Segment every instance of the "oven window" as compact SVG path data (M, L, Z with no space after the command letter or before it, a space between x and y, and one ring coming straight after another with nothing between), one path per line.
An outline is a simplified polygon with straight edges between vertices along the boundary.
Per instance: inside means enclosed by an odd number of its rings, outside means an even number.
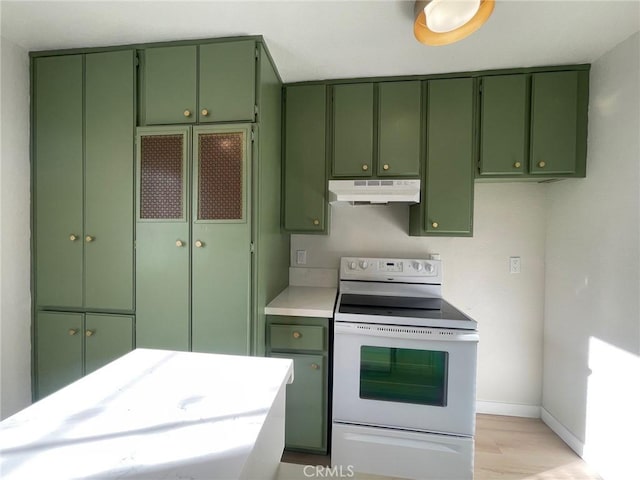
M362 346L360 362L360 398L368 399L438 406L446 406L448 352L368 346Z

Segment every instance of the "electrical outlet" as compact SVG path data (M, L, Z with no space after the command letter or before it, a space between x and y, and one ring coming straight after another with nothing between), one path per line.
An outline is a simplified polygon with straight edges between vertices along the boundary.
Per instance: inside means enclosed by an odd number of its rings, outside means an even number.
M296 253L296 264L299 265L306 265L307 261L307 251L305 250L297 250Z
M513 274L520 273L521 271L521 258L519 257L510 257L510 273Z

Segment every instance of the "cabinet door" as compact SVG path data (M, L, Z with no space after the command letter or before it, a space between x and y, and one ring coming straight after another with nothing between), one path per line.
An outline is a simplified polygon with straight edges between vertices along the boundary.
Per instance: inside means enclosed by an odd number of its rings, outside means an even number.
M424 214L425 230L428 234L443 235L471 235L472 229L474 174L473 176L474 152L474 80L469 78L451 79L433 80L428 83L427 152L426 168L425 207Z
M80 54L70 56L44 57L35 59L34 117L35 205L34 215L35 235L36 303L40 306L59 307L82 307L83 297L83 140L82 78L83 58Z
M199 47L199 122L215 122L254 121L255 115L256 55L255 51L256 47L253 40L235 42L204 44Z
M134 128L134 96L135 80L134 51L124 51L90 54L86 56L85 91L85 308L133 311L133 216Z
M577 159L584 156L584 143L586 143L586 89L580 85L586 83L585 76L588 72L555 72L532 74L532 88L531 163L530 170L532 174L546 175L555 174L572 174L576 172Z
M333 87L333 137L332 176L337 177L356 177L371 176L373 169L373 130L374 120L373 97L373 84L369 83L359 84L337 85Z
M161 47L144 49L143 66L142 110L143 114L142 123L148 125L194 123L196 120L196 83L197 61L197 45L189 46Z
M284 227L287 231L304 232L326 232L326 186L326 87L321 85L287 87L285 95L285 119L286 129L285 133L284 182Z
M528 78L526 74L516 75L491 76L482 78L481 109L480 175L521 175L527 172L528 160L529 98Z
M188 127L182 128L139 128L137 136L138 177L137 182L136 283L136 346L141 347L180 350L189 350L190 274L190 253L188 193L188 162L190 147Z
M42 398L82 377L83 372L82 365L83 315L79 313L36 312L37 390L37 398Z
M192 350L202 352L241 354L249 354L249 340L251 264L251 235L249 185L251 152L250 125L194 128L193 202L192 277Z
M326 369L323 356L319 355L271 353L271 357L292 359L294 363L295 378L293 383L287 386L285 434L285 444L287 448L306 450L326 450L327 411L325 402L326 394Z
M133 349L133 317L129 316L87 314L85 318L85 374L88 374L96 370L127 353Z
M420 168L421 106L421 81L408 81L406 82L384 82L379 84L378 91L379 111L377 176L387 176L418 177Z

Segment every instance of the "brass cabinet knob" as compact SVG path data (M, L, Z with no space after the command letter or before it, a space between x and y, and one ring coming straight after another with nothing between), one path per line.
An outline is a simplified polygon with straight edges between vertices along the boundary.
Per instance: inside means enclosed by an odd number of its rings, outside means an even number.
M390 168L388 164L384 164L383 166L383 170L387 171Z
M95 331L90 330L86 330L85 335L87 336L85 337L90 337L94 335Z
M71 336L73 336L77 334L78 333L78 329L69 329L68 331L68 335Z
M69 236L69 240L73 242L77 240L78 238L79 237L75 234L70 234Z
M202 109L201 111L201 115L204 116L208 116L209 114L209 113L208 109Z
M183 115L186 117L190 117L191 115L191 111L187 109L185 111L184 109Z
M314 219L313 221L313 225L317 225L316 226L320 224L320 223L319 219Z
M546 162L544 161L540 161L538 164L538 165L540 168L544 168L546 166Z
M365 171L367 171L369 167L368 166L367 164L363 164L362 166L362 170Z
M88 235L85 237L85 241L88 243L90 243L94 241L95 239L95 237Z
M320 368L318 364L314 363L313 363L309 366L314 370L318 370Z
M180 240L177 240L176 242L176 246L178 247L182 247L184 246L184 242Z
M297 339L301 338L302 334L298 331L294 331L292 334L292 337L296 339Z
M202 248L204 244L202 241L198 240L196 240L194 244L197 248Z
M521 162L515 162L513 166L516 168L520 168L521 166Z
M438 222L432 222L432 227L435 229L437 229L439 226Z

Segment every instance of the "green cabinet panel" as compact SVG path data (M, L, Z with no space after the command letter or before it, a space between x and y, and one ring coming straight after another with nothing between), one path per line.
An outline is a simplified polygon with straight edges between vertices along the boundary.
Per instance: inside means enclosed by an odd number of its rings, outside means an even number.
M284 157L284 229L289 232L318 232L327 233L326 167L326 87L323 85L289 86L285 92L285 134Z
M249 341L251 288L251 225L250 221L248 181L251 176L251 129L250 125L238 126L194 127L194 138L192 228L192 347L193 351L233 354L249 354Z
M200 122L221 122L254 121L255 117L256 44L254 40L205 44L199 46L199 104L198 113Z
M421 204L410 208L410 235L468 236L472 234L475 137L474 133L475 79L469 78L432 80L427 83L427 145L426 166L423 179L423 195Z
M422 128L422 122L421 81L405 81L403 82L383 82L378 85L378 106L379 110L378 133L378 154L376 171L378 176L418 176L420 172L420 144Z
M374 98L374 87L373 83L335 85L332 89L333 93L332 168L332 176L337 177L367 177L372 175L373 170Z
M85 317L85 374L89 374L105 365L129 352L133 349L133 317L129 316L106 315L94 314L87 314Z
M472 231L474 179L473 169L474 165L474 80L469 78L434 80L428 83L427 118L427 146L425 192L425 230L431 234L470 235Z
M269 330L270 345L273 350L316 350L321 351L326 349L325 336L326 330L321 326L295 325L289 325L271 324Z
M326 454L328 445L328 429L329 425L328 406L329 401L328 378L328 330L329 320L325 318L282 316L267 316L267 343L266 348L267 356L294 359L294 382L287 386L287 397L285 429L285 445L287 449Z
M134 275L133 254L133 221L134 127L135 74L134 51L122 51L90 54L86 56L85 85L85 235L93 240L85 243L84 266L85 308L133 311L133 279Z
M145 49L143 58L142 113L142 123L146 125L195 123L197 117L196 113L197 105L196 93L197 71L197 46L192 44L187 46L157 47Z
M482 78L480 131L480 175L521 175L527 173L528 169L529 140L529 84L528 75L520 74L516 75L508 75L490 76Z
M35 237L35 280L37 305L55 307L62 306L80 308L83 303L83 95L83 55L47 57L34 59L34 150L35 202L34 215Z
M136 200L137 208L136 249L136 345L140 347L179 350L190 350L190 246L189 205L188 201L190 136L190 127L148 127L137 129L137 161Z
M133 316L38 311L36 315L36 372L37 398L42 398L75 381L127 353L133 349Z
M531 148L530 173L536 175L576 174L583 176L586 151L586 115L588 103L587 93L588 71L567 71L565 72L555 72L537 73L532 75L531 119Z
M83 313L36 312L36 323L37 335L36 340L37 368L37 397L42 398L82 377L83 371L82 357L83 347Z
M271 353L271 357L292 359L294 363L294 382L287 386L286 416L285 427L285 444L288 449L312 450L326 450L326 433L328 421L326 415L326 407L324 403L326 369L324 356L320 355Z

